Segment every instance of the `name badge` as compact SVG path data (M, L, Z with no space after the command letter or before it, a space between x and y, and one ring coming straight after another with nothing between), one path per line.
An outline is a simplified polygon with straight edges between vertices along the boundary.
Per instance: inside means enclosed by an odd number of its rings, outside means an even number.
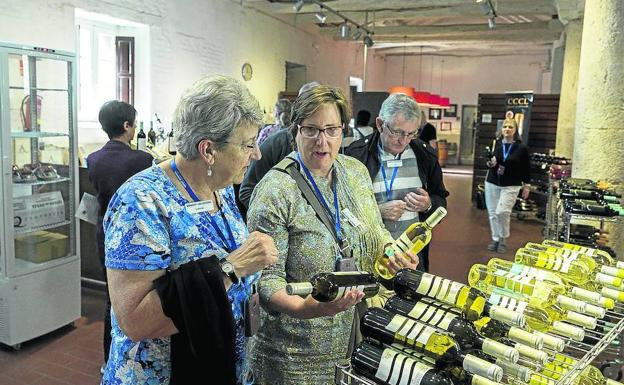
M390 168L402 167L403 163L401 159L397 159L393 160L390 160L386 161L386 166Z
M186 209L189 213L194 215L195 214L207 212L214 210L214 204L212 200L205 200L207 201L192 202L188 203L185 205Z
M342 213L343 215L353 227L358 227L362 225L361 221L351 213L349 209L346 208L342 210Z

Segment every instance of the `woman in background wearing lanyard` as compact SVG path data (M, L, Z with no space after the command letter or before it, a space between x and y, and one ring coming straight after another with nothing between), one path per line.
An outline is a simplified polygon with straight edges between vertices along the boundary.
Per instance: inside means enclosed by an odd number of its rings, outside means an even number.
M212 383L247 384L251 382L245 355L245 325L242 312L262 269L277 261L277 251L270 236L256 232L249 234L236 207L232 184L240 183L251 160L260 158L256 137L262 116L258 103L244 85L230 77L208 76L202 78L184 93L175 111L176 142L177 154L174 159L154 166L130 178L117 192L111 201L104 222L106 238L106 261L113 312L111 353L102 380L102 384L165 384L175 377L175 367L172 375L171 339L178 331L172 320L164 314L161 292L156 290L153 283L199 261L217 257L214 279L223 293L216 303L228 304L207 316L218 318L221 312L231 312L230 321L224 325L230 334L231 367L212 368L213 362L205 362L203 368L213 379ZM204 333L213 333L217 339L225 330L208 330ZM202 346L194 350L208 351L222 347Z
M527 200L530 190L530 163L528 147L522 143L518 134L518 126L513 117L509 117L504 120L501 135L496 141L493 156L486 162L489 169L485 184L485 195L492 240L487 249L501 253L506 253L506 240L510 234L510 216L518 194L522 189L522 198Z
M273 236L279 253L277 264L263 271L259 284L260 302L264 310L260 329L252 340L250 356L258 385L334 384L334 362L346 358L354 315L354 305L362 300L363 292L351 289L341 298L329 303L316 302L310 295L305 298L287 295L285 287L288 282L306 282L317 273L350 270L372 271L372 259L394 240L383 225L366 168L356 159L339 154L343 130L349 119L349 106L341 90L332 87L319 85L300 94L293 104L291 128L297 150L288 155L291 165L310 187L333 223L334 228L325 225L303 195L292 176L274 167L258 184L253 192L248 213L248 227ZM412 255L404 258L400 255L393 263L393 269L417 266L418 256Z

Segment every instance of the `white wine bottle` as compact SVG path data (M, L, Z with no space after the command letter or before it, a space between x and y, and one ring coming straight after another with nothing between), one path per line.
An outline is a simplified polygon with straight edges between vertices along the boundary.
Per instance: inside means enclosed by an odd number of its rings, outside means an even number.
M525 328L526 321L523 315L501 307L491 306L487 301L487 297L480 291L469 286L427 273L411 269L402 269L396 275L393 281L395 293L402 298L415 301L425 297L432 298L461 309L469 320L473 321L485 316L495 319L520 328Z
M624 270L613 266L613 258L606 259L596 256L590 256L580 252L564 248L553 247L547 244L539 244L530 242L526 244L525 248L539 251L543 251L557 255L562 256L568 260L579 260L585 263L592 271L596 270L604 274L621 278L624 278Z
M591 291L574 286L569 280L561 278L556 272L537 268L520 264L497 258L493 258L488 261L487 267L491 269L505 271L519 277L530 277L535 279L536 285L537 282L546 284L552 287L557 292L585 302L585 313L599 318L603 318L605 314L605 309L614 309L615 303L613 299L607 298L596 292Z
M373 269L376 274L386 280L390 280L393 276L388 267L389 258L399 253L404 254L409 251L415 254L419 252L430 242L432 235L432 229L446 216L447 212L444 207L439 207L423 222L418 222L411 225L390 245L385 248L384 252L376 257L373 264Z
M602 264L615 267L619 269L624 269L624 261L618 261L613 258L609 253L603 250L578 245L570 243L568 243L552 240L544 240L541 244L552 247L565 249L582 253L591 257Z
M472 355L464 353L452 337L432 327L400 315L396 315L386 310L379 308L371 308L364 315L361 320L360 328L363 336L371 338L386 344L398 343L424 354L436 360L439 365L455 366L460 365L469 372L480 375L494 381L501 381L503 370L497 366Z
M320 302L330 302L343 297L349 290L354 289L364 292L364 298L372 297L378 294L380 286L372 273L364 272L331 272L327 273L321 273L317 274L311 278L310 282L290 283L286 285L286 294L304 296L311 295L316 300Z
M622 279L605 274L598 271L593 271L583 262L579 260L567 260L565 257L546 252L521 248L516 251L515 262L543 269L555 271L564 278L572 281L586 289L594 291L599 291L603 296L620 301L624 301L624 292L617 289L622 285Z
M555 380L559 380L562 377L576 365L577 360L571 357L561 354L556 354L553 362L548 363L538 372ZM599 369L590 364L581 371L573 381L572 384L579 385L622 385L620 382L606 378Z
M543 349L543 342L542 338L517 327L508 325L500 321L492 319L486 316L472 322L479 334L485 337L496 340L503 339L508 339L513 342L525 345L538 349ZM458 308L427 297L424 297L417 301L437 307L461 317L464 318L464 313ZM513 343L509 344L506 342L504 343L513 347Z
M351 363L355 371L376 382L386 385L453 385L452 380L445 375L438 372L430 365L421 361L414 359L395 350L388 348L381 348L367 342L362 342L355 349L351 357Z
M505 289L519 294L526 299L527 302L538 304L545 302L559 305L563 308L580 312L584 312L586 308L586 302L582 301L563 295L566 291L564 288L544 283L539 284L536 278L528 276L520 277L508 271L480 264L474 264L469 271L468 281L470 285L481 290L485 287L489 285Z
M401 298L396 295L388 300L384 308L392 312L444 330L448 332L463 350L467 351L477 349L493 356L500 357L506 360L514 363L518 361L519 357L519 352L512 347L505 345L494 340L480 336L475 326L469 321L460 317L456 314L426 303L421 301L415 303Z
M566 320L566 313L556 305L551 305L544 308L531 305L526 302L514 297L516 294L511 292L507 292L502 289L490 286L488 289L490 296L488 300L490 304L505 308L522 314L526 317L528 329L546 332L551 332L580 341L585 337L584 329L561 321ZM546 338L543 343L547 344Z

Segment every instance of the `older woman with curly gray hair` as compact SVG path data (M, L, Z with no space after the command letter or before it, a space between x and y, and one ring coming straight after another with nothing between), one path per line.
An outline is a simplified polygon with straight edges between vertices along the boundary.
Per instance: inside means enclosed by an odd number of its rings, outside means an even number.
M104 219L106 262L112 306L112 344L102 384L177 383L173 349L176 335L187 333L193 354L212 354L217 348L224 353L205 363L204 369L224 362L233 364L220 366L214 383L244 384L249 382L245 353L245 323L243 319L243 308L250 298L260 270L276 262L278 253L270 236L257 232L249 234L236 206L232 184L240 183L251 160L261 157L255 142L262 115L258 103L244 85L228 76L205 76L183 94L175 112L177 156L173 159L154 166L132 177L120 188L112 199ZM212 339L224 342L221 346L201 346L190 338L193 331L193 316L177 323L179 313L190 314L206 307L211 311L202 313L215 328L198 328ZM168 292L161 287L169 287L183 298L199 298L205 306L193 307L191 303L166 302ZM184 293L184 286L192 284L206 276L207 288L212 290L212 296L202 297L203 293ZM175 274L180 271L192 271L190 278L179 285L162 286L174 277L189 277ZM200 270L190 270L187 266L214 259L214 265L202 264ZM231 349L227 350L228 340L223 335L231 335Z

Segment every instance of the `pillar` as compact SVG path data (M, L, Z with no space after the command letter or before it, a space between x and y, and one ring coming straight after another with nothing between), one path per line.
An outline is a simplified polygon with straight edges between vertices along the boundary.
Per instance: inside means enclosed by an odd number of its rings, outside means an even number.
M555 153L559 155L571 158L573 154L574 144L574 133L576 116L578 75L581 50L582 32L583 27L582 20L572 20L566 25L565 36L565 49L563 63L563 69L560 92L560 97L557 126L556 145Z

